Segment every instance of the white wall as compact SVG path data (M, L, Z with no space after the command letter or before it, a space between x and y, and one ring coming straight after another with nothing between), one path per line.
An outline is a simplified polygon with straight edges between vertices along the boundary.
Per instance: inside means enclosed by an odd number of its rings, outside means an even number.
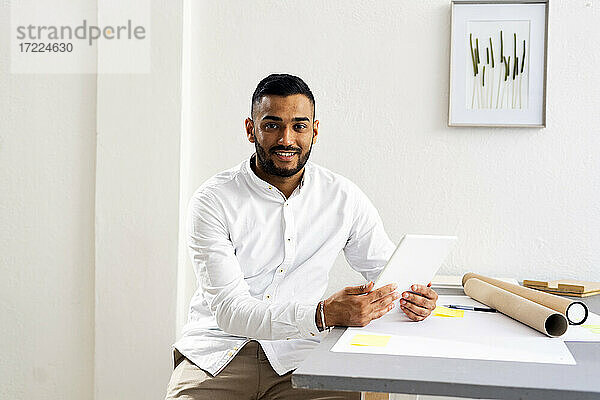
M0 399L91 399L93 394L94 317L94 196L96 137L96 77L92 75L10 75L9 45L9 11L7 1L0 4ZM79 3L77 7L95 7L95 2Z
M172 368L171 345L175 339L175 312L177 261L180 134L182 1L151 0L152 14L151 29L152 51L151 73L138 75L10 75L9 45L9 3L0 3L0 399L112 400L138 398L163 399ZM77 3L91 24L96 14L96 0ZM112 62L106 54L99 53L97 61Z
M553 1L550 8L547 129L447 128L450 12L450 1L339 1L325 2L260 1L194 2L192 6L190 97L189 177L181 184L188 198L196 187L213 174L234 165L253 151L243 132L243 120L249 113L250 97L259 80L272 72L287 72L303 77L315 93L321 136L311 159L354 180L370 197L380 211L392 240L398 241L404 233L451 233L460 236L460 244L441 272L458 275L467 271L520 278L574 278L600 280L600 248L595 243L600 234L600 158L596 155L600 144L600 97L600 56L598 52L600 3L589 1ZM334 269L339 281L328 290L360 280L339 258ZM194 285L189 262L180 268L190 274L186 291L188 298Z
M151 73L132 75L98 75L98 132L96 198L96 241L95 400L146 399L163 399L172 369L171 345L175 340L175 316L178 248L181 99L181 57L182 1L151 0ZM99 59L106 63L105 55L99 52Z

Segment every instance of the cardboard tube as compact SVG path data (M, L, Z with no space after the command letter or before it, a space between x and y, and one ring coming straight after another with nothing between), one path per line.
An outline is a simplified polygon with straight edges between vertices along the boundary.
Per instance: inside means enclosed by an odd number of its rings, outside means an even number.
M464 285L464 290L467 295L476 300L490 307L494 308L500 312L541 332L551 337L556 337L560 336L566 332L568 325L568 321L564 315L546 307L495 286L476 278L469 278Z
M462 282L464 286L467 281L472 278L476 278L497 287L505 290L551 309L559 312L566 316L570 324L575 325L582 324L587 319L588 313L587 305L579 301L575 301L562 297L536 290L480 275L473 273L468 273L463 276Z

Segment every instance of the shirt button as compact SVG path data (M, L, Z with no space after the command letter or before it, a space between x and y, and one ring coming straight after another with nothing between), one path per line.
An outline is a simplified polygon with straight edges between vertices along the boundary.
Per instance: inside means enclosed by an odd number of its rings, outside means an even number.
M238 350L238 347L236 346L235 345L234 350Z
M270 295L266 295L266 298L269 299L270 299Z
M270 186L267 188L270 190L272 190L272 187Z
M283 204L286 206L290 205L286 202L286 203Z
M287 241L291 241L291 238L288 238Z
M282 269L279 270L280 273L283 273L284 271L283 267Z
M234 354L230 351L227 353L229 357L230 357Z
M311 334L310 332L311 336L315 336L315 334L311 332Z

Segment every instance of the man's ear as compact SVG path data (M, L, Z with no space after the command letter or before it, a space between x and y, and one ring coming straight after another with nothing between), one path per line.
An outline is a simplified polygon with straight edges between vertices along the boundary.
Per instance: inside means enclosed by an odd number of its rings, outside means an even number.
M253 143L255 142L254 133L254 124L252 119L250 118L246 118L245 123L245 128L247 136L249 142Z
M318 120L314 120L313 125L313 135L312 142L313 144L316 143L318 134L319 122Z

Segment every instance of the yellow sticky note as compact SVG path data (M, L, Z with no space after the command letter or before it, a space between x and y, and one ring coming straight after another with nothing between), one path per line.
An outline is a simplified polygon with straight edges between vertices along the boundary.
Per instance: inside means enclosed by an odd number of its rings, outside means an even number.
M391 337L391 336L376 335L368 334L356 334L351 340L350 344L356 346L366 346L385 347L388 343Z
M587 324L589 325L583 325L581 326L588 329L593 333L600 334L600 325L591 325Z
M433 312L433 316L446 317L464 317L464 310L461 310L453 309L441 306L437 306L434 310Z

